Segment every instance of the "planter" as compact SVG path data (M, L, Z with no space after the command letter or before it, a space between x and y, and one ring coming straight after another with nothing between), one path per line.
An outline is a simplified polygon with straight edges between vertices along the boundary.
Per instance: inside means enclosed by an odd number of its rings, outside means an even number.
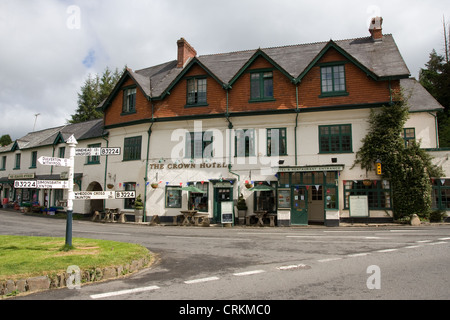
M153 183L152 182L151 187L154 189L158 188L158 183Z
M247 210L239 210L238 208L238 220L240 225L245 225L246 211Z
M141 223L143 218L143 211L145 210L141 209L135 209L135 213L134 211L135 217L135 222Z

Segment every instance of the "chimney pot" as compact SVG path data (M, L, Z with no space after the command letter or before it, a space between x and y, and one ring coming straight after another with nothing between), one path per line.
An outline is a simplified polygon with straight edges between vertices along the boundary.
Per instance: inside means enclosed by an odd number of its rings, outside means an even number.
M382 28L383 18L381 17L374 17L373 19L372 17L371 23L369 29L369 33L370 31L373 40L377 41L381 41L383 36L382 32Z

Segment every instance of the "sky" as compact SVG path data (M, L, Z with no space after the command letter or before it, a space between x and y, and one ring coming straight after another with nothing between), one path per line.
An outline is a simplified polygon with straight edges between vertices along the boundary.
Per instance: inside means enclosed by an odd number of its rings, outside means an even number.
M183 37L202 55L297 44L364 37L369 36L368 27L372 16L383 16L383 34L392 34L412 76L418 78L419 71L428 62L430 53L434 48L438 54L444 54L443 17L450 23L450 0L396 0L382 1L350 0L346 1L328 0L317 1L295 0L85 0L0 0L0 135L9 134L13 141L31 132L64 125L76 111L78 94L89 75L102 74L106 68L122 70L125 65L136 70L175 60L177 56L177 40Z

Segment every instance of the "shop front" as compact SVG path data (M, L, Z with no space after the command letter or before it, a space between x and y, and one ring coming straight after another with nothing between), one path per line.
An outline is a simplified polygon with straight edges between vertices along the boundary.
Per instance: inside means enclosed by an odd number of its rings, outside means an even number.
M300 225L319 224L329 226L334 226L339 225L339 206L338 199L339 192L338 188L339 172L343 170L344 165L330 165L327 166L280 167L277 174L278 180L278 225L282 226L293 225Z

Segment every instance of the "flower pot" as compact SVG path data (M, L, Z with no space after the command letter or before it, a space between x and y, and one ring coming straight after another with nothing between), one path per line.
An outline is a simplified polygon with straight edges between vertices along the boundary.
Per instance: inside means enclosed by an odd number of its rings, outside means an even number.
M139 222L138 223L142 222L143 214L143 209L135 209L135 222Z

